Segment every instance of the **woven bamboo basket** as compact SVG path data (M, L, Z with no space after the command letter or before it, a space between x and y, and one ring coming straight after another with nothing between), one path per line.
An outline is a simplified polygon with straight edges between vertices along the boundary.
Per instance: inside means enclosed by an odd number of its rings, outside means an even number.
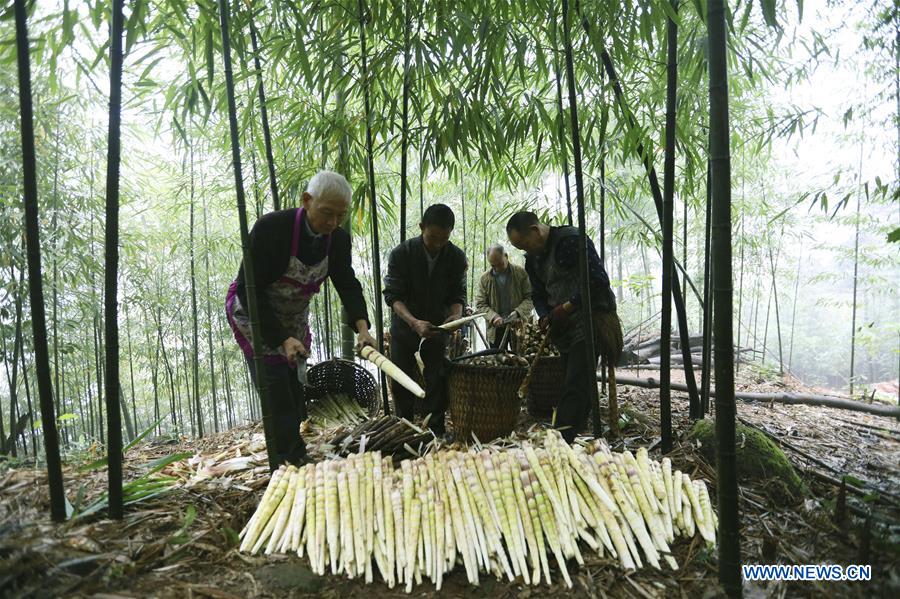
M375 377L363 367L354 362L334 357L336 358L318 363L309 368L307 375L308 380L306 398L311 405L326 395L334 393L342 393L350 396L373 417L378 415L382 409L381 398Z
M542 419L551 417L563 390L565 378L565 372L563 368L562 358L558 356L542 356L536 366L528 391L528 396L526 404L528 412L532 417Z
M497 366L479 366L456 362L451 365L447 386L448 400L452 425L458 439L470 442L473 433L482 443L511 434L517 422L521 407L521 402L517 394L520 385L526 375L527 369L523 367Z

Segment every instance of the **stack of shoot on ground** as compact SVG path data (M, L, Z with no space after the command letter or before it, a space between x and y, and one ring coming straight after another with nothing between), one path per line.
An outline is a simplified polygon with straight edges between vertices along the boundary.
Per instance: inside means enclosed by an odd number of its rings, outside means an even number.
M536 585L560 580L572 588L568 562L583 563L583 552L589 550L618 561L623 568L677 566L669 548L677 536L692 538L697 533L711 546L715 544L716 519L705 483L672 468L670 460L652 461L643 447L636 453L612 453L603 441L586 446L569 447L555 431L548 431L541 448L527 442L515 448L436 452L394 467L391 459L373 451L301 467L285 466L274 473L258 507L241 534L241 551L257 554L294 553L309 560L312 570L321 575L328 572L373 582L376 570L389 587L404 586L407 592L427 578L440 591L444 577L458 564L464 568L469 582L474 585L486 574Z

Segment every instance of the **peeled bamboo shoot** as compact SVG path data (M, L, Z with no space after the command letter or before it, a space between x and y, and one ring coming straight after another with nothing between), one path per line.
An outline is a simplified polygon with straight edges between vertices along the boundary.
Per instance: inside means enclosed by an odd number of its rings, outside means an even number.
M371 362L389 377L421 399L425 398L425 391L413 380L397 366L383 355L370 346L364 346L360 351L360 356L365 359Z

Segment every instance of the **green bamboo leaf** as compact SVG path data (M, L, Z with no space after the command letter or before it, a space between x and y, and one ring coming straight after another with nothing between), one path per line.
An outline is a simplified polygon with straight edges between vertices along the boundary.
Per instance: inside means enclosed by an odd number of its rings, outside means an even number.
M693 0L694 7L702 22L706 22L707 17L706 6L706 0Z
M172 463L191 457L194 454L190 452L182 452L162 457L142 465L141 468L148 468L150 469L147 475L152 474L161 470Z
M659 0L658 4L666 14L668 18L675 22L678 26L682 25L678 14L672 5L672 0Z
M887 235L887 239L888 243L900 243L900 227L897 227Z
M108 462L106 456L78 468L77 473L86 472L98 469L106 466Z
M123 498L123 505L127 506L146 501L153 498L163 495L171 491L174 487L174 485L167 485L159 490L136 496L127 498Z
M77 13L70 10L68 0L65 0L63 9L62 30L61 46L68 46L74 39L74 29L77 19Z
M205 108L204 119L208 118L211 112L212 108L212 103L207 93L202 84L198 84L197 88Z
M134 5L131 10L131 14L125 24L125 55L129 53L137 40L137 36L141 29L138 24L143 25L142 21L144 17L144 8L146 0L135 0Z
M774 28L778 26L777 22L776 5L776 0L760 0L760 2L766 24L770 27Z
M294 55L298 60L307 84L313 86L315 85L315 79L306 49L301 40L297 40L300 45L298 50Z
M213 34L213 26L210 24L205 28L204 47L204 51L206 63L207 77L207 85L212 86L215 68Z
M141 73L141 75L138 79L138 83L147 79L147 77L160 62L166 57L162 56L155 59L147 65ZM154 86L156 85L154 82Z
M103 17L105 6L104 2L97 2L89 7L89 12L93 26L94 26L95 30L99 30Z
M162 416L138 435L129 443L123 448L123 454L136 445L149 435L167 416ZM187 143L186 135L184 141ZM181 130L183 134L185 132Z

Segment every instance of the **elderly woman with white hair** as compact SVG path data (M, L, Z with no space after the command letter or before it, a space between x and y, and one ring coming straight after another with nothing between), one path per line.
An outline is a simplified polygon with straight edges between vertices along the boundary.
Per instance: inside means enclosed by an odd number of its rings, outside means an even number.
M339 226L349 212L352 190L343 175L329 171L321 171L312 177L302 197L302 207L267 213L257 220L250 233L250 240L264 357L274 419L276 450L281 462L299 464L306 461L306 448L298 430L306 414L304 390L297 377L298 361L306 362L311 344L309 305L326 278L330 278L358 335L358 345L374 345L361 285L351 266L351 236ZM226 313L235 337L243 352L255 384L256 380L243 261L237 277L230 287L226 300Z

